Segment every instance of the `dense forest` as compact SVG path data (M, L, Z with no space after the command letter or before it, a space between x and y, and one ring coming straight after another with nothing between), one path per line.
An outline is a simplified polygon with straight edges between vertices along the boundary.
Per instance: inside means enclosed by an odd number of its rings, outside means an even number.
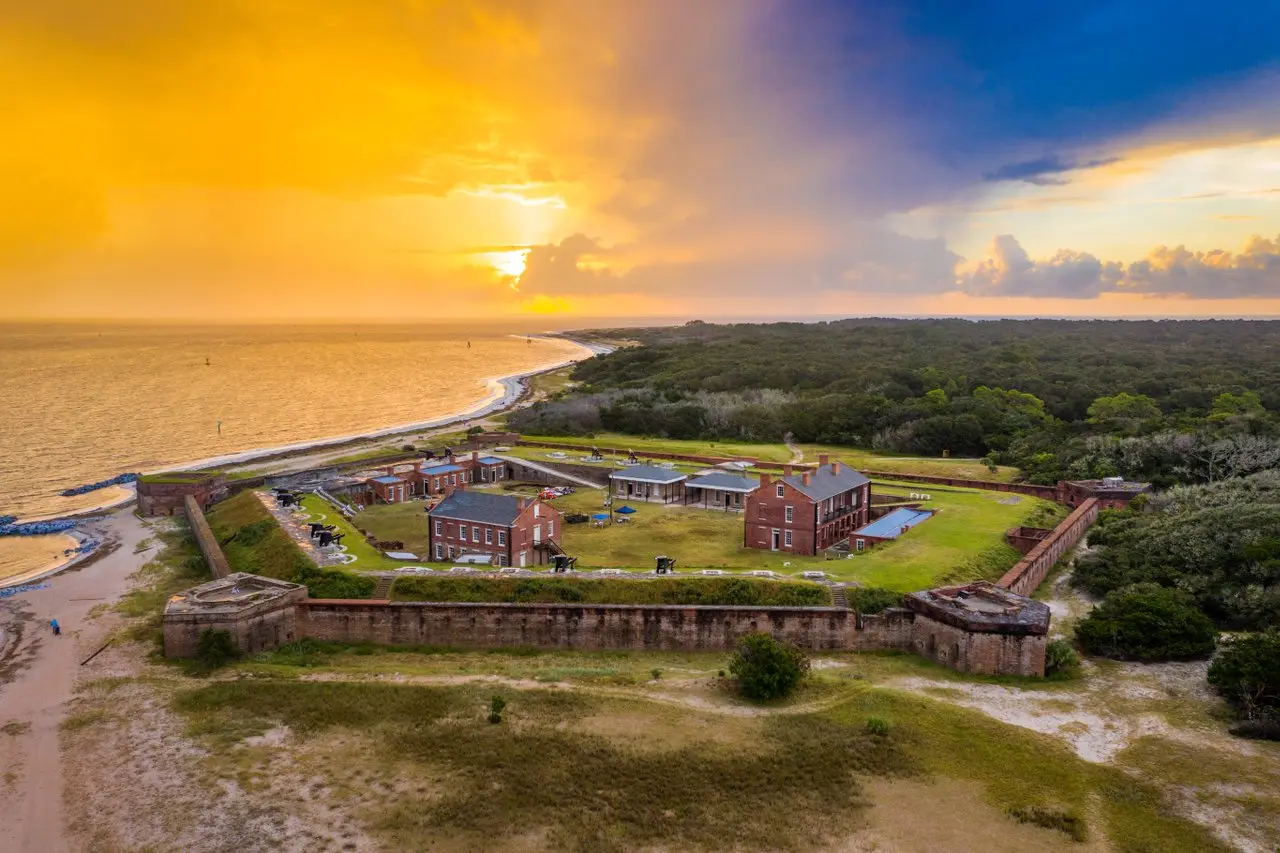
M1280 466L1280 323L1262 321L848 320L814 324L714 325L696 321L676 328L593 330L591 337L631 339L640 344L580 363L572 377L580 384L571 392L514 414L511 427L527 433L582 435L605 431L668 437L778 441L789 432L797 441L846 445L902 453L977 457L1018 467L1030 482L1118 475L1165 485L1212 482Z

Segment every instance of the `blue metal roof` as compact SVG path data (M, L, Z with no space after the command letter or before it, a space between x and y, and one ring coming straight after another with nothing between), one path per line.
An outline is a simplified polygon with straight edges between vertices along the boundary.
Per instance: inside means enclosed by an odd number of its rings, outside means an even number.
M443 473L450 473L465 470L463 467L455 464L445 464L447 465L425 468L421 469L424 475L435 475Z
M391 476L383 476L379 477L373 478L374 482L386 484L396 484L405 482L402 478Z
M480 457L478 461L484 464L499 464L503 462L503 460L493 456Z
M897 538L901 533L904 526L910 528L931 517L932 512L907 508L899 508L854 532L853 537L864 536L889 539Z

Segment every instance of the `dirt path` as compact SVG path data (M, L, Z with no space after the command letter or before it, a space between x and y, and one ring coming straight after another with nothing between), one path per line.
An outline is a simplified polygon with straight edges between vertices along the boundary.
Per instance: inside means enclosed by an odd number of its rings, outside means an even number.
M92 672L92 664L82 667L80 663L104 643L114 620L88 620L94 606L115 601L129 588L129 577L148 557L133 551L149 532L129 511L113 514L108 526L120 545L114 552L79 571L71 571L49 579L49 588L28 592L0 605L0 681L0 766L5 770L0 786L0 812L6 819L4 849L27 853L57 853L69 850L64 824L62 762L59 747L59 730L78 678ZM55 617L63 628L62 636L54 638L47 624Z
M790 461L793 464L798 464L804 462L804 454L802 449L795 442L794 437L791 433L787 433L784 437L784 443L787 448L792 454Z

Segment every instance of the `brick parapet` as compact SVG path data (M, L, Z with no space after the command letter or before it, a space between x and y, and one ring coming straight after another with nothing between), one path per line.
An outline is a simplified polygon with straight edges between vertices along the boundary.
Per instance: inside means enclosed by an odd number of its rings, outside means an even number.
M202 509L194 496L189 494L184 497L185 514L201 553L215 578L224 578L231 573L230 567L209 525Z
M1100 507L1100 501L1096 498L1087 498L1045 537L1036 544L995 585L1029 597L1064 554L1077 544L1096 520Z

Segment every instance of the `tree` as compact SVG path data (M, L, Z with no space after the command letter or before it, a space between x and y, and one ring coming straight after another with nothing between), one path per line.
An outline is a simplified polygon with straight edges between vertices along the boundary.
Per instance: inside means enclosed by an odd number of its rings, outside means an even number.
M808 672L809 664L807 657L795 646L778 640L769 634L758 633L745 636L740 641L727 669L737 679L739 691L748 698L759 700L769 700L783 697L791 693Z
M1210 414L1210 420L1225 420L1236 417L1260 416L1266 413L1258 394L1247 390L1238 394L1227 392L1222 393L1214 399Z
M1280 720L1280 630L1273 629L1266 632L1243 636L1231 641L1214 660L1208 669L1208 680L1215 690L1239 711L1242 718L1251 720L1270 718Z
M1090 405L1087 411L1089 422L1107 427L1132 430L1142 422L1153 420L1160 416L1160 411L1155 401L1146 395L1121 392L1115 395L1099 397Z
M1125 660L1152 661L1197 659L1213 653L1218 633L1212 621L1197 608L1191 596L1179 590L1143 583L1120 589L1108 595L1105 600L1076 626L1077 641L1090 653Z

